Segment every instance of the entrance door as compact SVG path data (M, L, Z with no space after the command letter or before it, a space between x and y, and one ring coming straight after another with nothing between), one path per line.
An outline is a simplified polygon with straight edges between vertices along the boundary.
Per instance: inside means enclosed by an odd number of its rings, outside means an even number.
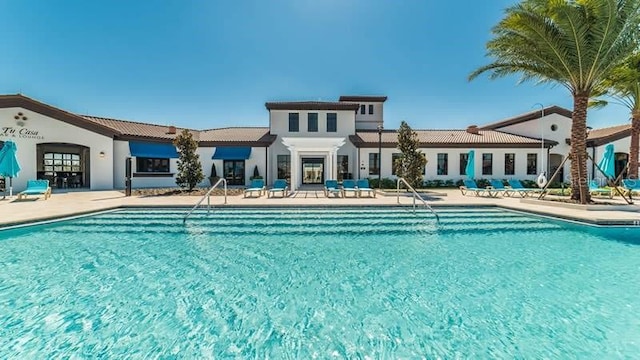
M547 173L547 178L551 179L549 178L557 171L560 166L563 160L563 155L557 154L550 154L549 157L549 169L550 173L548 175ZM563 182L565 181L564 174L564 169L560 169L560 170L554 179L554 182Z
M302 184L324 184L324 158L302 158Z
M223 165L224 175L228 185L245 185L245 160L224 160Z

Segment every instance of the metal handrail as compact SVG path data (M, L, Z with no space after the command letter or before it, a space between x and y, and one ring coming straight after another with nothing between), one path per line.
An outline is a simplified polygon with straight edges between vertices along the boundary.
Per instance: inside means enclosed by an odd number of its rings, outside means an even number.
M222 182L224 186L224 204L227 204L227 182L225 178L220 178L207 192L185 216L183 219L183 223L185 223L188 217L198 208L205 198L207 199L207 213L209 213L211 205L210 202L210 195L213 190Z
M439 217L437 213L433 209L416 191L404 178L397 178L397 203L400 204L400 183L404 183L408 189L412 192L413 196L413 208L414 214L416 209L416 198L422 201L423 205L430 210L432 214L436 217L437 222L439 223Z

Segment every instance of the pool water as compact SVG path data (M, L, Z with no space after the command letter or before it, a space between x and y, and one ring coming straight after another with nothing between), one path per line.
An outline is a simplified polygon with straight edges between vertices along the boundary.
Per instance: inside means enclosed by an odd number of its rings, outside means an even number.
M326 358L634 358L640 354L640 229L625 228L594 228L493 208L450 208L439 210L441 224L436 224L429 212L382 208L230 209L196 213L183 225L184 210L124 210L50 224L0 231L0 358L221 358L321 359Z

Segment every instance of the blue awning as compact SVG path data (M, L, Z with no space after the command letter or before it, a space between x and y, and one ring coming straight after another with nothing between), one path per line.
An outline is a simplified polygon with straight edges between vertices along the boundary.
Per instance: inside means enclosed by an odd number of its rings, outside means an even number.
M152 158L179 158L175 145L168 143L136 142L130 141L129 145L131 156L139 157Z
M212 159L233 160L245 160L249 158L251 153L251 147L244 147L234 146L232 147L217 147L214 154L213 153Z

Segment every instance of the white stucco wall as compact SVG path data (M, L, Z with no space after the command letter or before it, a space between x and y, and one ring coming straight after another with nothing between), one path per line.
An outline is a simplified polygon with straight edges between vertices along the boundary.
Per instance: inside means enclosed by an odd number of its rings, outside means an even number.
M113 188L113 161L111 157L113 153L113 142L111 138L22 108L2 108L0 112L0 141L12 140L17 144L17 157L22 169L18 177L13 182L14 192L24 190L27 180L36 179L38 163L36 145L46 143L65 143L85 146L89 148L89 157L88 161L90 176L89 187L93 190L109 189ZM21 121L22 125L13 117L20 113L27 117L27 121ZM104 152L105 156L100 158L100 152Z
M355 113L352 111L335 111L315 110L311 111L303 110L272 110L269 112L270 120L270 130L271 134L282 136L309 137L344 137L355 134ZM326 113L337 113L337 132L326 132ZM308 113L318 113L318 132L308 132L307 128L308 120ZM299 132L289 132L289 113L299 113Z
M538 175L527 175L527 154L532 153L537 154L538 158L538 166L536 174L539 174L541 165L540 160L540 149L536 148L511 149L505 148L475 148L475 179L510 179L512 178L534 180ZM460 174L460 154L467 153L472 149L458 148L442 148L438 149L430 148L424 148L420 150L425 154L427 161L424 180L451 180L456 181L467 177ZM383 148L381 160L381 178L396 178L392 173L392 154L401 152L395 148ZM378 153L378 148L364 148L360 149L361 156L359 178L377 178L378 175L369 175L369 153ZM448 154L448 175L437 175L437 156L440 152ZM492 175L482 175L482 154L487 153L493 154L493 160ZM510 153L515 154L515 175L504 175L505 154Z

